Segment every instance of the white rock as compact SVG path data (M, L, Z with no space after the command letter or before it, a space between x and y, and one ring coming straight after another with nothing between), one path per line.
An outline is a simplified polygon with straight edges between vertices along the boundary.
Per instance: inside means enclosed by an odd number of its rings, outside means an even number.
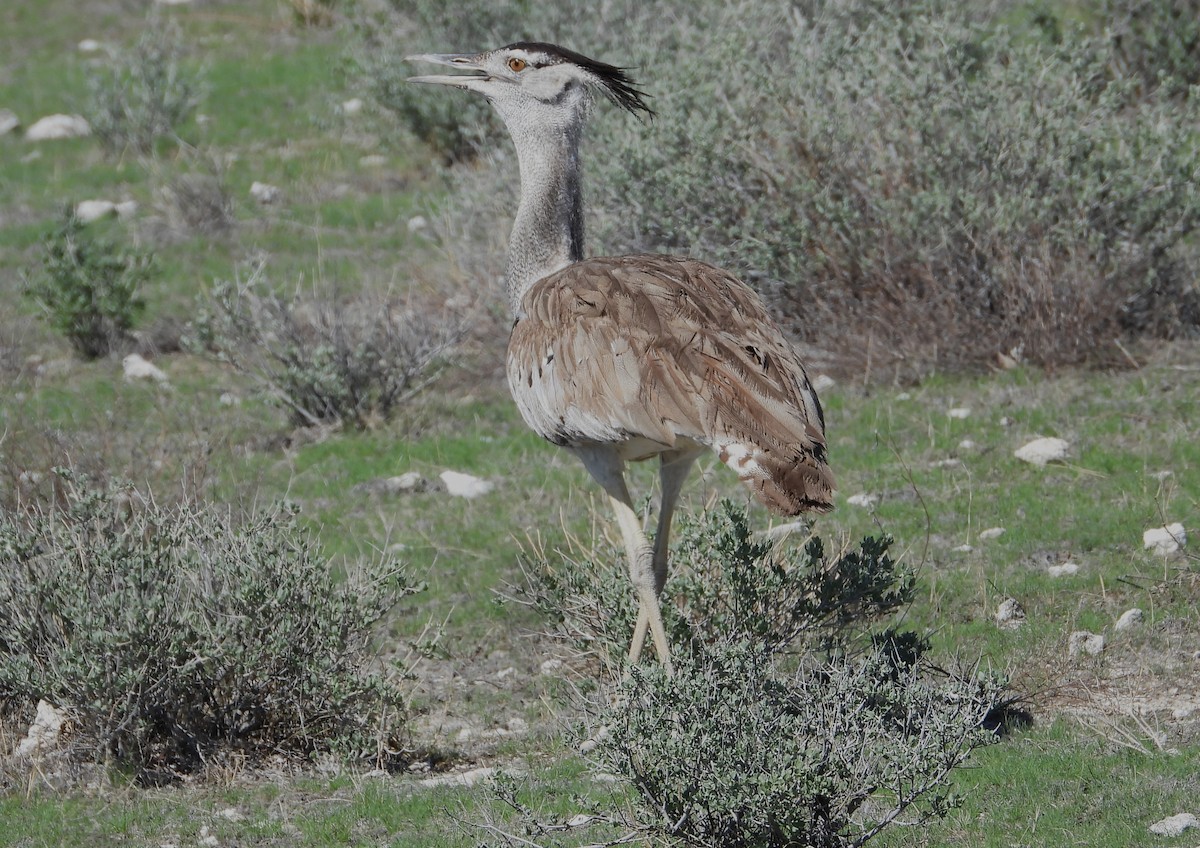
M346 116L351 116L359 114L363 110L364 104L360 98L355 97L347 100L342 103L339 110Z
M483 782L489 782L493 779L496 769L489 767L482 767L460 773L436 776L421 780L420 785L426 787L454 786L465 787L472 787Z
M199 832L198 844L207 848L215 848L220 844L218 838L210 832L207 825L202 825Z
M359 158L359 165L368 168L380 168L386 166L388 162L388 157L378 154L371 154Z
M1068 638L1068 656L1077 656L1084 654L1095 656L1101 653L1106 645L1106 640L1103 635L1091 633L1087 631L1077 631L1070 634Z
M225 392L220 395L218 401L220 405L229 407L240 406L242 401L238 395L230 392Z
M1002 629L1010 630L1019 628L1026 623L1026 614L1019 602L1009 597L1000 604L995 615L995 623Z
M147 379L162 383L167 382L168 378L165 372L142 357L137 353L126 355L122 361L125 381L131 381L141 379Z
M512 666L508 666L496 673L496 678L499 680L503 680L515 674L517 670Z
M29 756L54 747L61 734L62 726L66 719L65 711L59 710L44 700L39 700L35 718L29 729L26 736L17 746L14 752L16 756Z
M981 540L990 540L998 538L1006 532L1006 529L1002 527L992 527L979 532L978 537Z
M874 507L879 501L878 496L866 493L861 493L847 497L847 504L850 505L869 509Z
M410 233L414 233L428 229L428 221L424 216L416 215L409 219L407 223L407 228Z
M75 217L84 224L88 224L105 217L115 217L117 213L116 204L106 200L86 200L78 203L74 210Z
M138 202L131 200L127 200L115 203L115 210L118 217L123 220L128 220L135 216L138 210Z
M975 449L977 445L973 440L969 439L962 439L958 445L958 449L962 450L967 451Z
M1077 574L1080 569L1078 564L1071 562L1061 564L1049 566L1047 570L1049 575L1053 577L1059 577Z
M908 392L900 392L896 397L896 399L902 401L906 401L911 399L911 394Z
M506 724L506 729L513 734L523 734L528 732L528 724L522 717L514 716L509 718Z
M21 124L20 120L15 113L8 109L0 109L0 136L6 135L19 128Z
M1158 481L1161 482L1165 481L1173 476L1173 470L1162 470L1152 474L1151 476Z
M493 482L478 478L468 474L452 471L444 471L439 475L450 495L467 498L475 498L489 493L496 486Z
M1144 623L1145 617L1143 610L1139 608L1131 608L1123 613L1119 618L1115 625L1116 631L1123 631L1132 629Z
M251 197L261 204L267 205L277 202L281 196L281 190L276 186L257 181L252 183L250 190Z
M558 659L549 659L541 663L540 670L541 674L546 675L553 675L560 671L563 667L563 662Z
M835 380L827 374L818 374L811 382L813 390L819 393L833 388L836 384Z
M957 458L952 457L930 462L930 468L953 468L962 466L962 460Z
M235 807L229 807L218 811L215 815L232 822L239 822L245 820L245 815Z
M1175 837L1180 835L1187 830L1196 827L1200 827L1200 820L1192 813L1181 813L1166 818L1149 826L1151 832L1160 836Z
M947 410L947 416L953 419L964 419L969 418L972 412L971 408L961 407L954 407Z
M970 553L975 549L972 545L964 543L955 547L951 549L953 552L964 553Z
M1187 538L1185 529L1182 524L1177 522L1160 528L1153 528L1144 532L1143 537L1144 548L1162 556L1167 556L1176 552L1186 545Z
M78 43L77 48L80 52L87 53L91 53L98 52L103 49L103 45L99 40L88 38L82 40Z
M1051 437L1046 437L1033 440L1015 451L1014 455L1019 459L1038 466L1044 466L1048 463L1066 459L1070 445L1063 439Z
M26 130L25 138L30 141L39 141L83 137L91 134L91 127L83 117L77 115L55 114L41 118Z

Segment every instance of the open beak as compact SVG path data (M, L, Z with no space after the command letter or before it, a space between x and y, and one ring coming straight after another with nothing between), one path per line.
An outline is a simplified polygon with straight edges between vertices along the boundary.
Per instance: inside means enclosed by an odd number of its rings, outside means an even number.
M423 62L451 67L468 73L457 75L426 75L410 77L407 81L414 83L447 85L469 90L478 90L480 84L491 79L479 65L480 56L476 54L423 54L404 57L406 62Z

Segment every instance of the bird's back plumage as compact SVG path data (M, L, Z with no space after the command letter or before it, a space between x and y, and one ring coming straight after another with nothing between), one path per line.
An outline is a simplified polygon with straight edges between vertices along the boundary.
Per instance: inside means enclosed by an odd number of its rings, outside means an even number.
M727 272L696 260L656 255L630 255L579 261L538 281L524 294L508 347L508 374L512 393L527 423L542 436L559 445L624 444L627 458L643 458L688 442L709 446L772 509L786 515L831 509L834 480L827 463L822 410L800 360L752 290Z

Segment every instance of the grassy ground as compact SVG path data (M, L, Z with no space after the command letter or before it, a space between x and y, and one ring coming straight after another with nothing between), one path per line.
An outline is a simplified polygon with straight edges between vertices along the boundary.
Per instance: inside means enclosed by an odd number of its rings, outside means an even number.
M4 486L67 459L99 466L165 490L186 483L219 501L245 506L285 497L297 501L333 556L398 545L430 590L392 624L397 640L416 635L430 619L445 623L444 654L425 666L415 688L417 744L441 772L499 765L517 774L523 801L551 816L569 818L590 802L620 806L624 789L594 779L574 749L582 734L562 681L539 670L554 649L528 634L539 626L532 614L494 603L494 590L519 577L518 557L528 534L554 546L570 533L606 532L582 469L526 432L495 373L500 340L481 347L478 359L385 428L307 440L288 433L282 414L255 397L238 377L184 353L159 358L176 387L170 393L121 381L119 361L74 362L21 295L21 272L37 263L39 242L65 203L95 197L138 200L136 220L112 225L155 249L164 270L148 297L147 323L190 317L196 294L252 257L267 254L276 283L337 289L442 288L437 252L405 226L441 188L419 149L376 116L340 117L335 106L356 93L342 68L342 32L299 28L277 0L231 0L173 9L210 84L200 120L181 130L195 148L219 160L238 223L228 236L163 231L171 210L163 186L205 165L193 155L165 145L153 160L105 157L90 139L33 145L14 135L0 138L0 454ZM824 394L842 498L863 492L879 498L872 510L841 504L815 528L827 538L851 540L884 529L920 570L920 593L907 624L931 634L938 653L1003 669L1027 698L1033 722L978 756L957 779L964 805L928 831L901 830L881 840L888 845L1119 846L1150 844L1149 823L1195 807L1200 769L1200 632L1194 559L1157 557L1142 550L1142 531L1171 522L1200 526L1200 348L1180 345L1135 353L1138 367L1114 373L1049 374L1019 369L972 378L942 377L914 387L862 387L847 379ZM232 770L196 785L144 791L111 774L98 785L49 790L35 773L0 797L0 845L191 845L212 835L221 845L473 845L489 839L481 824L510 814L486 787L423 786L426 775L371 776L341 762L320 770ZM132 3L47 1L5 3L0 14L0 102L29 124L41 114L81 109L89 60L75 49L82 38L129 44L143 20ZM496 481L494 493L468 502L434 492L395 498L363 493L360 483L414 469L431 478L450 468ZM719 494L745 499L726 471L705 460L682 506L697 511ZM1052 434L1073 444L1070 461L1039 470L1012 457L1025 440ZM1104 633L1109 645L1099 657L1068 657L1067 636L1076 629ZM992 620L999 603L1011 596L1029 615L1025 628L1004 632ZM247 194L256 179L283 187L282 203L261 208ZM1145 610L1145 626L1118 633L1113 624L1131 606ZM638 491L651 491L652 468L633 474ZM1051 577L1049 565L1078 563L1075 575ZM218 398L230 391L246 396L241 406L222 406ZM599 838L585 833L562 837L568 845Z

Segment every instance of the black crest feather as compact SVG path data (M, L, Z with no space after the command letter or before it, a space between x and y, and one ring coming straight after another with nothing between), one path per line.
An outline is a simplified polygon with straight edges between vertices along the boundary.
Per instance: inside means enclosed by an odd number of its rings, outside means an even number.
M615 104L635 114L640 111L651 117L655 114L645 101L647 95L637 88L635 81L628 74L629 69L604 63L558 45L546 42L520 41L508 45L505 47L543 53L554 62L568 62L581 68L595 77L603 94Z

